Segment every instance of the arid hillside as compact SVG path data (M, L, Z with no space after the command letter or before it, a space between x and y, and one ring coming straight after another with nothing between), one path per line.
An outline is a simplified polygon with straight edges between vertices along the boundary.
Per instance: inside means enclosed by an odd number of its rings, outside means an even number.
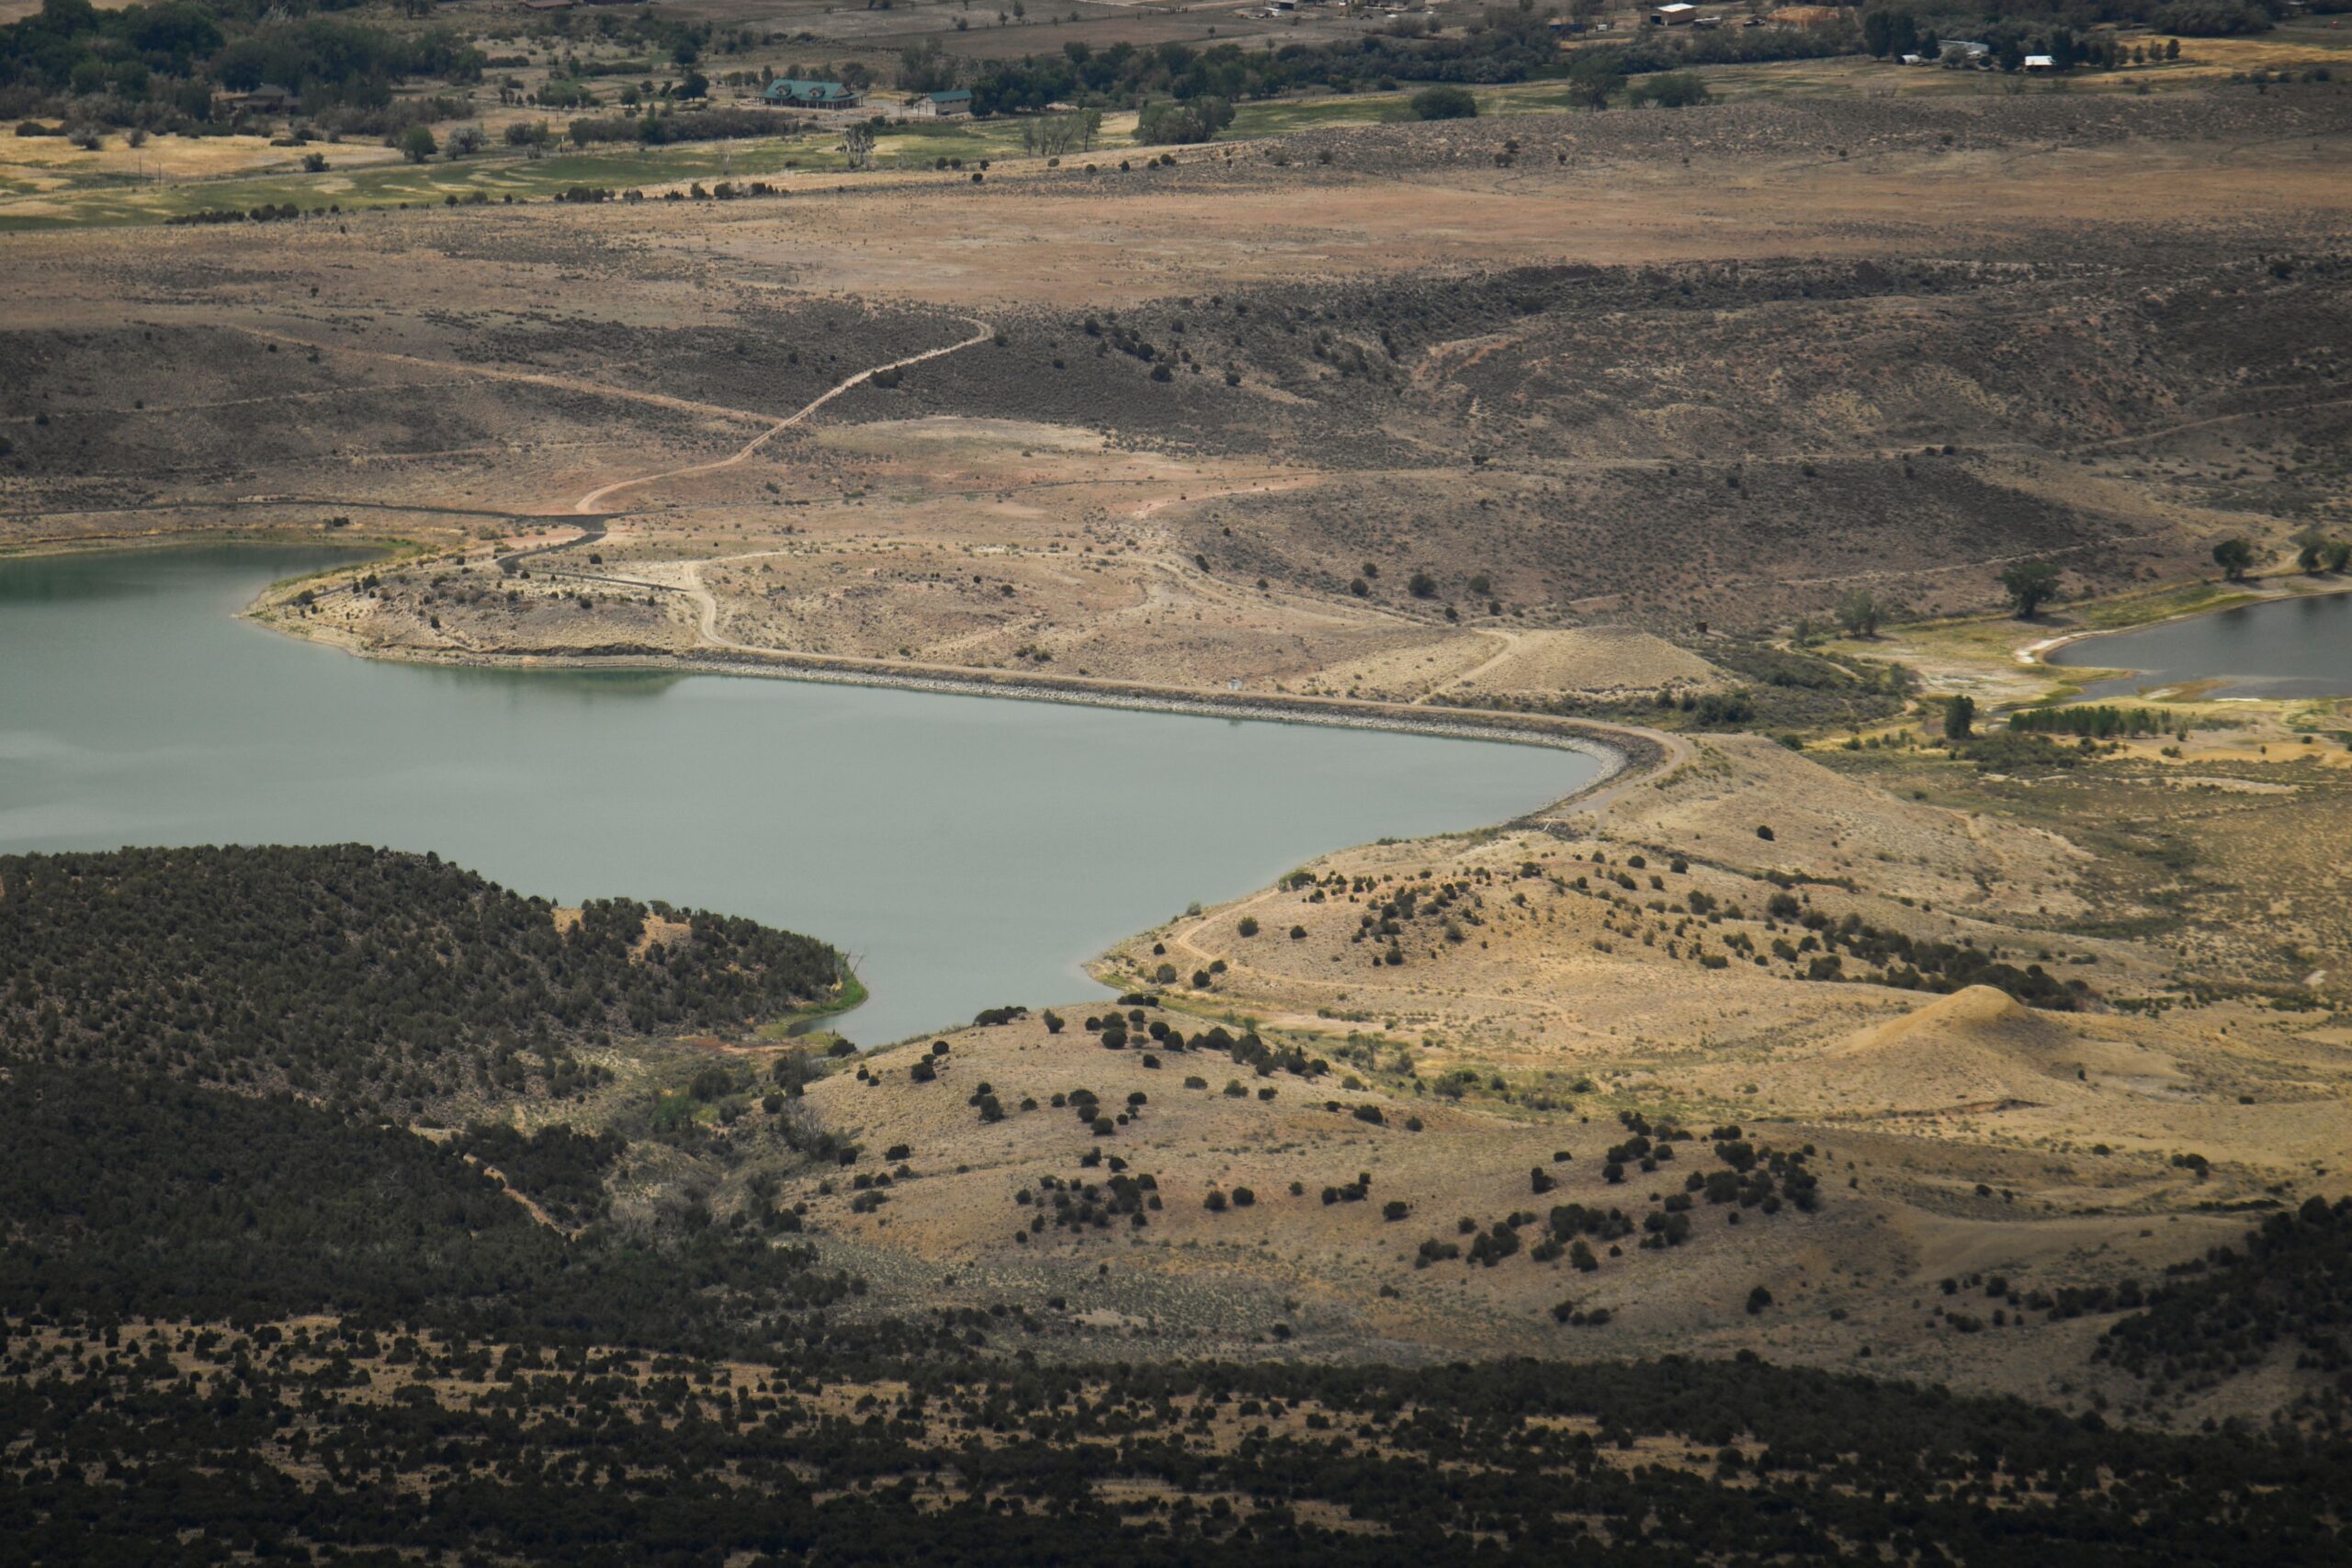
M2237 1376L2167 1387L2096 1353L2120 1309L2274 1208L2339 1190L2346 1122L2337 984L2247 986L2243 961L2214 950L2246 852L2221 842L2188 874L2121 852L2102 820L2172 767L2120 756L2069 784L2074 801L2019 813L1968 764L1926 759L1834 771L1761 740L1706 740L1681 768L1608 807L1465 837L1369 847L1317 860L1256 896L1188 916L1120 944L1097 971L1129 992L1116 1007L1045 1009L879 1053L808 1089L818 1123L865 1151L854 1165L786 1188L842 1257L921 1293L943 1261L957 1292L1052 1291L1090 1331L1178 1351L1413 1359L1505 1347L1536 1356L1758 1350L1770 1359L1986 1387L2167 1423L2273 1410L2320 1374L2259 1356ZM2288 756L2259 766L2298 833L2339 833L2343 770ZM2318 884L2278 881L2279 922L2325 919Z
M754 199L358 213L278 227L265 248L233 228L10 236L16 309L6 317L0 545L207 528L338 528L428 541L438 562L362 603L306 604L320 632L422 656L758 650L1445 702L1577 703L1757 680L1709 639L1769 632L1859 589L1916 612L1988 607L2003 563L2047 558L2078 592L2182 578L2230 532L2269 550L2331 510L2346 426L2342 94L2324 85L2267 94L1722 105L1669 115L1537 115L1441 126L1359 126L1120 167L1017 162L971 181L899 173ZM1598 628L1650 632L1686 648L1553 639ZM493 565L493 551L541 543L554 553ZM1833 708L1871 711L1850 684Z

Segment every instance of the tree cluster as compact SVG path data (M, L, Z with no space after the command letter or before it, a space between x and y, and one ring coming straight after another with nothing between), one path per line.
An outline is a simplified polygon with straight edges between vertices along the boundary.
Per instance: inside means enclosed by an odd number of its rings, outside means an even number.
M1330 44L1295 44L1253 51L1228 43L1198 50L1180 43L1141 46L1122 41L1099 50L1073 39L1060 54L989 63L972 83L977 113L1037 112L1057 102L1080 102L1118 107L1141 107L1158 98L1170 98L1181 106L1209 97L1231 104L1306 86L1393 85L1399 81L1514 82L1540 75L1555 65L1557 51L1540 16L1497 12L1459 38L1423 40L1377 35Z
M2283 1351L2291 1353L2296 1370L2319 1375L2321 1384L2299 1402L2303 1417L2339 1436L2352 1429L2352 1200L2312 1197L2294 1211L2273 1213L2235 1246L2222 1246L2176 1269L2149 1293L2147 1310L2117 1322L2103 1337L2098 1356L2144 1378L2192 1393L2259 1368Z
M1509 1360L1417 1370L1269 1362L1029 1366L986 1360L963 1345L1025 1315L970 1306L941 1317L934 1355L882 1368L846 1415L824 1397L835 1367L820 1354L741 1370L677 1356L635 1359L326 1327L92 1337L67 1362L20 1336L0 1342L12 1375L0 1380L0 1528L27 1561L192 1563L290 1555L552 1562L1080 1562L1375 1565L1416 1562L1741 1564L1841 1559L2048 1565L2328 1561L2342 1553L2341 1448L2236 1433L2217 1439L2128 1432L2031 1405L1737 1360L1580 1364ZM1712 1467L1649 1460L1635 1448L1645 1438L1713 1454ZM353 1378L413 1371L392 1398L349 1397Z
M834 994L845 968L829 945L739 919L611 899L588 903L564 930L547 901L523 897L433 857L335 845L322 848L202 848L0 857L0 950L11 953L13 974L0 992L0 1056L69 1064L99 1063L255 1091L287 1089L307 1098L409 1114L461 1094L567 1096L591 1089L607 1075L576 1053L615 1036L740 1029ZM650 919L673 920L684 940L647 941Z
M0 1206L13 1216L11 1246L0 1252L0 1302L11 1314L59 1319L180 1318L243 1324L322 1311L379 1327L423 1325L547 1342L657 1345L742 1352L764 1348L851 1292L846 1278L813 1270L813 1254L710 1230L640 1236L597 1225L572 1236L541 1224L463 1152L481 1134L443 1145L365 1118L348 1118L283 1097L263 1099L105 1069L19 1064L0 1103ZM617 1153L604 1140L560 1139L542 1148L490 1143L517 1162L519 1180L579 1211L602 1207L588 1187L596 1165Z
M171 129L213 119L216 92L243 93L269 83L296 94L302 112L388 108L399 84L424 75L458 83L480 79L482 54L449 29L395 30L334 15L295 15L249 0L178 0L101 11L85 0L44 0L39 11L0 29L0 84L70 101L72 112L86 119ZM335 11L346 6L322 3L301 10Z
M2103 705L2026 708L2011 715L2008 723L2011 731L2033 734L2068 734L2099 739L2164 734L2181 727L2183 720L2150 708L2127 708Z

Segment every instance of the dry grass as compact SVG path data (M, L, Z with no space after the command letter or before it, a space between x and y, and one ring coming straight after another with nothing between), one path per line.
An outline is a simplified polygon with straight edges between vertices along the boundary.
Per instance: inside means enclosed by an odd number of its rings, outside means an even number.
M1946 1274L1992 1269L2052 1284L2147 1269L2233 1229L2227 1208L2279 1193L2332 1192L2352 1112L2330 1067L2344 1032L2328 1016L2224 1000L2148 1014L2031 1012L1983 987L1943 999L1868 985L1808 984L1737 956L1736 932L1764 936L1762 868L1859 878L1860 892L1799 884L1813 909L2004 950L2123 998L2167 988L2177 971L2232 975L2245 960L2197 933L2233 930L2327 942L2323 886L2278 863L2342 833L2342 770L2295 756L2194 814L2219 887L2264 886L2279 896L2261 913L2193 907L2188 927L2137 938L2071 936L2043 922L2052 898L2089 925L2131 908L2115 843L2077 838L2142 809L2143 762L2126 752L2075 782L2063 818L2004 808L2002 784L1965 807L1923 804L1754 741L1709 744L1687 772L1580 838L1506 832L1355 850L1307 866L1318 882L1269 890L1123 942L1102 971L1120 985L1148 985L1164 962L1180 1027L1235 1019L1325 1056L1364 1086L1336 1098L1383 1105L1390 1128L1372 1130L1317 1108L1333 1091L1277 1077L1272 1104L1218 1095L1227 1067L1166 1111L1160 1086L1198 1058L1167 1056L1161 1068L1024 1025L954 1036L956 1069L1012 1096L1084 1085L1114 1102L1131 1084L1151 1092L1151 1110L1106 1146L1186 1194L1242 1181L1261 1194L1258 1209L1160 1222L1105 1257L1152 1280L1136 1300L1178 1300L1206 1273L1230 1299L1261 1301L1312 1280L1324 1310L1354 1332L1436 1346L1540 1346L1547 1291L1623 1308L1611 1344L1634 1353L1688 1341L1844 1365L1867 1342L1880 1369L1939 1378L1969 1362L1988 1385L2040 1393L2078 1371L2082 1325L2051 1326L1961 1350L1903 1306ZM1594 1148L1618 1137L1611 1112L1634 1108L1699 1126L1736 1121L1777 1145L1815 1145L1837 1177L1825 1215L1778 1228L1709 1229L1682 1250L1633 1254L1589 1281L1532 1270L1414 1270L1367 1204L1325 1210L1317 1187L1370 1169L1374 1198L1408 1201L1417 1241L1421 1219L1560 1201L1623 1202L1679 1187L1679 1168L1617 1188L1595 1181ZM871 1136L944 1137L985 1188L1053 1168L1058 1114L980 1128L954 1097L920 1123L891 1120L922 1093L886 1076L818 1103ZM984 1266L992 1242L983 1201L950 1185L866 1237L876 1248L954 1247ZM1398 965L1355 932L1402 888L1475 890L1454 908L1464 941L1408 920ZM1749 1325L1732 1303L1756 1279L1806 1304L1791 1321ZM1525 1198L1531 1165L1562 1175L1556 1193ZM1714 896L1720 921L1684 915L1694 891ZM2291 815L2266 821L2232 814L2241 799ZM1781 825L1769 844L1744 819L1761 810ZM1732 953L1724 969L1701 967L1698 951ZM2204 1177L2174 1162L2189 1153L2212 1162Z

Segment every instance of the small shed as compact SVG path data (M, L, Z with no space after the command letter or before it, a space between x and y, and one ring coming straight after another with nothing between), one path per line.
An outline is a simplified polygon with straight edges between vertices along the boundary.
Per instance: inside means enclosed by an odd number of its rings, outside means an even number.
M973 93L968 89L959 88L919 95L910 99L906 106L906 116L912 118L962 118L973 114Z

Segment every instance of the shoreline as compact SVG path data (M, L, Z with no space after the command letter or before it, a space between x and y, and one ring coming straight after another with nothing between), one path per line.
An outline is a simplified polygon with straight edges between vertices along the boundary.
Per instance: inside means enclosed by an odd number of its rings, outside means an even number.
M1532 746L1571 752L1596 763L1594 773L1567 793L1481 829L1548 829L1570 807L1602 812L1626 790L1669 774L1694 753L1687 739L1638 727L1549 716L1425 707L1364 701L940 667L907 669L881 661L801 653L707 649L678 655L640 649L606 655L391 651L368 647L345 635L317 635L277 614L289 588L307 578L287 578L268 584L239 614L239 618L304 642L359 658L426 667L506 670L628 671L676 675L707 674L782 680L1228 719L1234 722L1286 723ZM781 1046L796 1033L829 1021L851 1021L868 997L852 971L856 998L795 1011L792 1031L767 1044ZM1096 986L1114 989L1098 972L1116 943L1079 962L1080 972ZM938 1032L929 1029L864 1048L864 1053L901 1045Z
M399 535L327 533L313 526L292 525L283 527L232 527L216 530L175 529L85 538L47 538L0 547L0 561L41 559L65 556L203 547L222 545L370 550L387 556L432 547ZM268 592L295 579L286 579L271 585Z
M2228 602L2210 604L2126 625L2108 627L2089 627L2064 632L2013 648L2012 660L2020 667L2052 671L2066 671L2092 679L2143 675L2151 672L2127 666L2086 665L2070 666L2050 662L2049 656L2052 651L2093 639L2128 635L2234 610L2252 610L2274 604L2352 594L2352 581L2309 589L2275 589L2266 592L2264 583L2238 585L2245 591Z
M928 666L904 668L880 661L785 651L756 653L714 649L672 655L642 649L597 654L417 653L381 650L308 634L260 612L267 607L258 600L243 615L275 630L359 658L433 667L514 670L629 671L662 673L733 675L1196 716L1428 735L1440 738L1534 746L1574 752L1594 760L1600 771L1573 792L1525 816L1541 815L1610 784L1667 763L1682 749L1672 737L1636 727L1552 716L1423 707L1368 701Z
M673 674L719 674L1223 718L1239 722L1291 723L1543 747L1584 755L1600 765L1595 774L1573 791L1509 821L1534 820L1611 784L1618 786L1678 762L1689 755L1689 743L1666 732L1601 720L1413 705L1031 672L1011 672L791 651L707 649L673 653L643 647L620 647L608 653L394 650L371 647L344 635L315 633L277 615L289 589L308 577L271 581L240 614L240 617L290 637L360 658L431 667L514 670L628 671Z

